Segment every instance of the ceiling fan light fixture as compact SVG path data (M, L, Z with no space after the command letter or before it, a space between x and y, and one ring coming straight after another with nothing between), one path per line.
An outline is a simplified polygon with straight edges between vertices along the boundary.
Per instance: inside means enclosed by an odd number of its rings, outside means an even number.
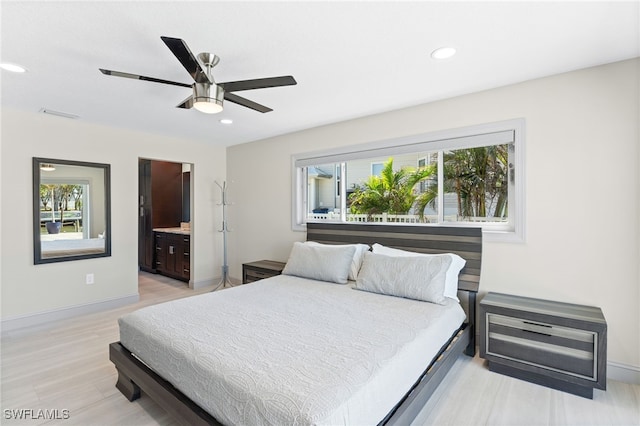
M237 95L233 92L248 90L295 85L298 84L292 75L236 81L229 81L216 84L212 74L212 70L220 60L217 56L211 53L204 52L195 57L183 39L161 36L162 40L189 74L195 83L189 84L101 68L98 70L104 75L120 77L190 88L194 92L175 107L185 109L194 108L204 113L213 114L223 111L223 100L263 113L271 112L272 109Z
M199 111L204 113L211 114L215 114L221 112L223 109L222 103L217 100L212 98L203 98L195 100L193 107Z
M220 87L214 84L194 83L193 107L199 111L209 114L213 114L221 112L223 108L224 90Z

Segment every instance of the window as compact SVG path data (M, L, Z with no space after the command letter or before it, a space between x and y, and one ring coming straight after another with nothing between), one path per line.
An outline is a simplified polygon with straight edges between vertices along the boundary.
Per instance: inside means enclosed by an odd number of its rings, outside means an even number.
M379 162L374 162L376 163L371 163L371 176L380 176L382 172L384 164L385 163Z
M416 225L481 226L489 238L495 240L524 241L524 158L523 121L521 119L364 145L357 150L348 147L330 152L310 155L301 155L293 157L294 179L293 228L302 230L309 221L359 222L366 223L399 223Z
M41 179L39 195L40 205L40 218L42 238L46 239L46 234L53 233L52 229L56 226L55 233L65 233L65 239L85 239L90 238L88 232L90 219L89 184L87 180L67 178L66 180Z

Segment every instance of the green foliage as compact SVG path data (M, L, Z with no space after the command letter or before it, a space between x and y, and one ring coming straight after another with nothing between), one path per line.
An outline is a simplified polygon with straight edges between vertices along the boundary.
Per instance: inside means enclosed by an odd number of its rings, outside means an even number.
M508 181L508 145L495 145L485 147L473 148L453 151L445 154L444 159L444 174L445 180L444 184L446 192L453 192L457 194L459 214L464 217L485 217L489 214L502 218L507 213Z
M47 210L48 203L52 201L51 200L54 190L55 185L49 185L41 184L40 187L40 199L43 206L44 210Z
M69 203L73 198L76 210L82 210L82 196L83 190L82 185L62 184L40 184L40 198L44 210L48 210L47 206L51 202L53 212L57 209L60 210L60 220L62 221L65 210L69 210ZM55 217L53 217L53 221L55 221Z
M407 167L394 171L393 166L393 158L389 158L385 163L380 176L370 176L366 182L359 186L355 190L349 197L351 213L372 215L384 213L397 214L407 214L411 209L418 198L417 192L414 188L420 182L432 176L436 170L434 166L428 166L417 169Z
M507 211L509 166L508 167L508 144L456 150L444 153L444 180L442 186L445 193L456 194L458 206L458 214L465 218L493 216L498 217L506 217ZM438 198L437 169L436 164L417 169L405 168L394 171L392 157L385 163L380 176L371 176L349 196L351 213L372 215L384 213L395 214L407 214L412 210L418 214L424 215L426 207L434 208ZM415 185L428 179L432 181L420 192L415 190Z
M458 208L458 214L464 218L493 216L498 217L506 217L507 213L508 187L508 145L489 146L457 150L444 153L444 176L443 189L445 193L456 193ZM418 198L416 205L416 210L422 213L427 206L434 207L437 200L437 184L432 184Z

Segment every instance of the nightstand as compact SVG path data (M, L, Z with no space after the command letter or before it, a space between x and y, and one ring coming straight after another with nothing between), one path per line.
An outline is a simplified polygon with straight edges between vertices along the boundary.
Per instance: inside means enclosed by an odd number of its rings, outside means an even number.
M243 264L243 276L242 283L245 284L271 277L282 274L281 273L286 263L271 260L262 260Z
M489 292L479 304L480 340L480 356L488 360L489 370L592 399L594 388L606 390L607 330L607 324L600 308Z

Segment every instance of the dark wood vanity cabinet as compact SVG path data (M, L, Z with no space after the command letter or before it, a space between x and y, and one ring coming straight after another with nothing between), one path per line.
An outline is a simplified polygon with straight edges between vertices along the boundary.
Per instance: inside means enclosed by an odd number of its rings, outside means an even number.
M138 249L139 266L142 271L155 272L155 251L154 228L162 228L179 227L183 217L183 179L182 164L144 159L139 159L139 204Z
M155 272L188 282L190 278L190 236L176 233L160 232L155 232Z

